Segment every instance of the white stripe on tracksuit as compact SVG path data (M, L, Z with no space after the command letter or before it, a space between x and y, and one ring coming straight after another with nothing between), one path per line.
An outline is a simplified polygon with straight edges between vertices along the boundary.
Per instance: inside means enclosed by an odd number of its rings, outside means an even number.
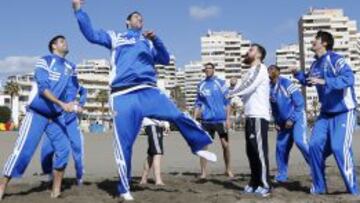
M79 129L80 134L81 146L81 158L82 170L83 174L85 173L84 160L84 153L85 155L84 150L84 137L81 129ZM79 127L79 124L78 125Z
M19 137L17 139L13 153L10 156L4 167L4 172L3 172L5 176L11 176L12 171L19 157L24 146L29 133L28 133L32 123L33 113L29 112L28 111L25 117L21 128L19 133Z
M267 168L264 157L263 145L261 127L261 121L258 117L257 119L256 117L255 122L256 136L258 148L259 158L261 162L262 168L261 173L262 171L261 180L262 178L262 182L265 188L269 188L269 184L267 182Z
M124 157L123 152L117 131L117 127L116 123L115 118L113 118L114 134L113 147L114 145L114 155L116 160L117 168L118 166L118 171L120 178L120 180L128 192L130 189L129 183L127 175L127 168L126 161ZM114 111L114 95L111 95L111 106L113 113Z
M354 114L353 111L349 111L347 116L346 129L343 151L344 159L344 164L343 169L347 179L350 183L352 187L354 183L353 180L353 165L351 153L350 151L351 147L352 140L352 136L354 129L354 125L355 119L353 118Z
M159 144L159 132L158 134L156 126L152 125L151 127L153 140L155 145L156 151L158 153L162 153L162 151Z
M304 128L302 136L303 140L303 143L306 145L308 145L308 141L306 129L307 125L307 120L305 111L302 111L303 120L302 127Z

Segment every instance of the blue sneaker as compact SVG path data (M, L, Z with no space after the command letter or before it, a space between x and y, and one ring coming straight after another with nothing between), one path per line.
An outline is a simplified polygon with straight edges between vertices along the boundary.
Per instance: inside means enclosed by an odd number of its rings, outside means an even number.
M318 192L316 191L314 186L312 185L310 189L310 194L313 195L319 195L326 194L326 192Z
M262 197L268 197L270 194L270 190L269 188L265 188L260 186L255 190L255 194L256 194Z
M283 183L287 182L288 177L281 175L277 175L274 180L274 182L279 183Z

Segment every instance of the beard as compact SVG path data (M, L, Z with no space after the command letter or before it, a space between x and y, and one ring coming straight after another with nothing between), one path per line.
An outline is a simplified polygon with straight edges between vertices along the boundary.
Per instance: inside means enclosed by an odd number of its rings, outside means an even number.
M62 52L66 55L69 53L69 49L66 49Z
M244 58L243 63L248 64L246 65L250 65L254 60L254 58L252 58L247 55L246 54L245 60Z

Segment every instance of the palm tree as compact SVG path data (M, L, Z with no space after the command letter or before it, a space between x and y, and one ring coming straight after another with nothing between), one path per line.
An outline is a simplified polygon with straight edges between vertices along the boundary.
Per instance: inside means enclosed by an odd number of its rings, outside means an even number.
M13 107L13 101L15 96L19 96L20 89L20 85L17 82L13 81L9 81L11 82L7 82L4 88L6 94L10 95L11 97L11 107Z
M16 97L17 100L19 95L20 90L20 86L17 82L13 81L9 81L11 82L7 82L4 88L6 94L10 95L11 102L10 107L11 105L11 114L12 122L16 125L18 125L18 109L19 107L14 105L18 105L18 102L14 102Z
M105 103L108 102L109 95L107 90L99 90L97 93L96 97L95 98L96 102L97 102L101 103L101 109L102 117L101 115L102 119L101 118L102 122L103 126L104 124L104 119L105 107Z
M179 108L183 111L187 110L186 109L186 104L185 95L181 89L180 86L175 86L175 87L171 89L171 93L170 93L172 98L173 98L178 107Z

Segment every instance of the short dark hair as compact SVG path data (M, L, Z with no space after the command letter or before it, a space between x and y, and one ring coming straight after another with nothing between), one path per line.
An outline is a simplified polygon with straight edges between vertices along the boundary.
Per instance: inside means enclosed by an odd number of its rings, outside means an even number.
M132 16L136 14L140 15L141 17L141 13L137 11L134 11L130 13L127 17L128 22L130 19L131 21Z
M54 37L49 41L48 48L51 53L53 53L53 50L52 45L56 43L58 39L67 39L62 35L57 35Z
M127 17L126 20L129 21L130 21L133 15L137 14L141 16L141 13L137 11L135 11L131 12ZM126 24L127 29L128 28L128 24Z
M320 31L317 32L316 37L317 39L321 39L322 44L323 43L326 42L327 44L325 48L329 51L329 50L333 50L334 42L334 38L332 34L328 32L320 30Z
M215 65L213 63L209 62L203 65L205 66L203 67L210 66L213 68L211 69L215 69Z
M273 64L269 66L268 69L273 68L274 68L280 72L280 69L277 65Z
M263 59L264 60L266 56L266 52L265 48L261 45L256 43L254 43L250 46L254 46L257 47L257 48L261 55L261 60L263 63Z

